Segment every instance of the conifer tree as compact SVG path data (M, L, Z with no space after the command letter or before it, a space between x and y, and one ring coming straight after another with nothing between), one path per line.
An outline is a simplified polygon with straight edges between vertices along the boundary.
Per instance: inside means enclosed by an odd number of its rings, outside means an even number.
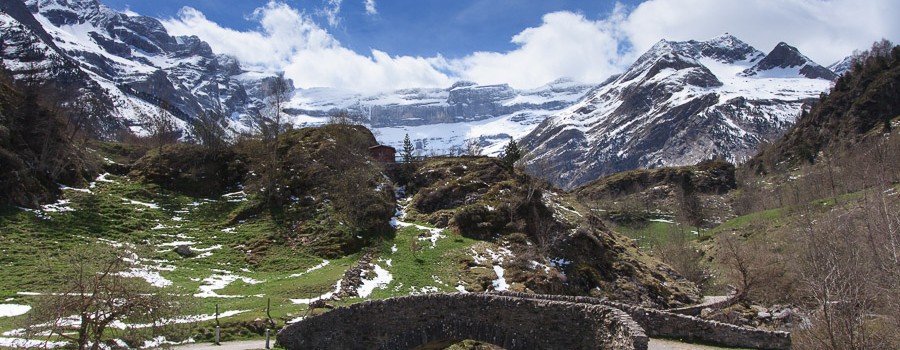
M411 163L413 159L413 153L414 149L408 134L406 134L403 142L403 146L401 154L402 159L403 163Z
M520 149L514 139L511 137L509 142L507 145L501 158L506 165L513 167L517 161L522 158L522 154Z

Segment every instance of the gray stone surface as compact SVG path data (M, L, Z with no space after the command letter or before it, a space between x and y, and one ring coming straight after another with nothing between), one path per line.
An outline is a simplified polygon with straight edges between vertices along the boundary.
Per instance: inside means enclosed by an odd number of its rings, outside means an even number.
M577 303L606 305L623 311L642 327L648 337L676 339L689 342L696 342L731 347L765 349L791 349L791 337L789 332L769 331L744 327L658 310L601 299L586 297L547 295L541 295L520 293L505 292L501 294L514 297L566 301Z
M371 301L336 309L322 315L302 320L282 330L277 337L279 343L287 349L390 349L439 348L464 338L491 343L510 350L519 349L647 349L648 339L640 327L623 312L607 306L549 300L541 300L489 294L433 294Z

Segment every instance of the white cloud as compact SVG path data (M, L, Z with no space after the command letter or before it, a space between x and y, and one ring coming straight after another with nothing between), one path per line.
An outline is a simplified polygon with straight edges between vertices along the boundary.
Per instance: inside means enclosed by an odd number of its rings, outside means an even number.
M507 82L516 87L532 87L565 75L586 82L598 82L627 68L635 58L661 39L674 40L706 40L728 32L764 52L768 52L783 40L820 64L827 65L847 56L855 49L864 49L883 37L895 41L900 40L900 22L893 17L900 12L900 1L892 0L729 0L647 0L629 11L621 4L606 18L595 20L568 11L546 14L540 27L525 29L511 40L520 47L507 53L478 52L464 58L450 62L449 70L463 78L483 83Z
M763 52L769 52L781 40L795 47L818 63L826 65L846 56L856 49L864 49L880 38L900 40L900 21L896 21L896 14L900 12L900 0L778 0L649 0L637 6L623 23L621 29L639 52L645 50L662 38L670 40L705 40L727 32L750 44Z
M427 58L404 56L392 56L377 50L372 50L371 56L360 55L344 47L330 34L307 16L283 3L270 2L265 6L257 9L251 19L260 22L260 29L256 31L238 31L223 27L209 20L200 12L192 8L186 7L180 11L178 18L165 20L163 24L172 35L195 35L208 42L215 52L234 56L251 68L270 73L284 71L286 77L292 79L296 87L338 87L362 91L379 91L415 87L449 86L453 81L434 67L445 65L442 58Z
M458 59L446 60L440 56L430 58L392 55L376 48L362 54L344 47L324 28L316 24L311 17L283 3L273 1L255 11L250 19L259 22L259 29L251 31L236 31L211 22L199 11L185 7L177 18L164 21L166 27L173 35L196 35L210 44L215 52L232 55L251 67L268 72L282 71L300 87L339 87L353 90L378 91L414 87L448 87L454 80L465 79L484 84L507 83L518 88L536 87L561 77L568 77L585 82L599 82L625 69L640 54L660 39L677 40L705 40L728 32L767 53L781 40L793 45L821 64L828 64L883 37L896 41L900 40L900 22L893 19L893 15L900 12L900 0L779 0L649 0L630 9L618 3L612 13L600 19L592 19L578 13L558 12L545 14L539 26L525 29L510 39L516 48L507 52L476 52ZM326 8L314 14L325 17L331 27L340 24L339 14L342 0L323 0ZM363 0L368 14L377 13L375 0Z
M375 0L364 0L365 9L367 14L370 15L374 15L378 14L378 13Z
M320 15L324 16L331 27L337 27L340 23L341 20L339 16L341 9L342 0L325 0L324 7L318 11Z
M620 34L617 27L624 15L624 7L618 5L615 12L606 19L598 21L589 20L582 15L570 12L557 12L546 14L540 26L526 29L512 38L512 42L518 45L517 49L506 53L486 52L477 52L467 57L449 62L448 68L463 78L481 83L508 83L515 87L535 87L562 77L567 77L586 82L599 82L620 71L623 65L623 57L619 53Z

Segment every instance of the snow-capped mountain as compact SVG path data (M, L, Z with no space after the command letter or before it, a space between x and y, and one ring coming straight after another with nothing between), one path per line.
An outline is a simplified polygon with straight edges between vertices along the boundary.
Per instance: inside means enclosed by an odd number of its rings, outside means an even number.
M450 154L465 151L468 142L477 142L486 154L497 155L508 142L509 137L522 138L550 115L574 104L595 86L579 83L564 78L538 88L525 90L514 89L507 85L480 85L470 82L458 82L450 87L442 89L434 88L406 89L388 93L363 94L332 88L302 89L296 91L287 111L294 116L293 122L298 125L324 123L334 110L347 110L373 129L382 143L400 147L407 133L420 151L425 154Z
M527 165L531 171L550 180L564 188L574 188L606 175L626 170L690 164L713 157L722 157L734 161L741 161L754 153L760 142L777 136L793 123L805 104L829 88L834 74L813 62L786 44L780 44L767 55L728 34L706 41L673 42L662 40L639 58L628 70L592 91L579 102L547 119L522 140L534 157Z
M834 72L814 62L810 59L802 54L795 48L783 42L781 42L767 55L754 66L742 72L741 75L746 76L751 76L775 78L783 77L790 78L800 76L812 79L822 79L833 80L837 77Z
M60 75L67 74L79 77L84 89L103 96L109 113L116 116L122 126L138 125L141 114L157 113L162 100L166 113L176 118L180 126L202 111L223 110L228 114L246 114L253 101L244 87L248 84L258 84L261 77L246 73L235 59L213 53L209 45L195 36L171 37L158 20L150 17L130 15L114 11L94 0L12 0L3 2L0 20L4 44L2 55L4 64L18 78L27 74L38 74L42 79L56 81L67 80ZM67 70L45 68L51 66L65 66Z
M842 76L845 73L851 70L858 56L854 55L850 55L842 59L831 64L827 68L833 72L838 76Z
M265 73L247 72L235 58L215 54L207 43L194 36L171 37L158 19L117 12L94 0L12 0L0 3L0 26L3 43L2 62L18 79L30 75L49 81L70 81L82 93L92 93L102 97L108 115L115 116L106 129L129 127L139 133L141 115L158 113L161 102L165 101L165 110L181 129L198 113L213 110L221 111L234 129L245 128L254 109L261 106L262 86L269 77ZM332 88L296 90L286 110L297 125L323 124L334 109L344 109L363 118L359 121L378 131L382 142L399 146L408 132L422 152L443 154L461 151L470 140L477 140L486 153L496 154L509 137L522 137L549 115L573 104L593 86L560 80L537 89L516 90L507 85L480 86L470 82L461 82L445 89L409 89L386 93L358 93Z

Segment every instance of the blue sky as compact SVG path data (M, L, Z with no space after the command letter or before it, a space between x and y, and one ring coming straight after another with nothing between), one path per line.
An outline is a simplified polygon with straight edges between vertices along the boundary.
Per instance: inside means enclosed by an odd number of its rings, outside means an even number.
M329 3L322 0L289 0L283 2L309 15L320 26L329 28L332 35L346 46L360 52L375 48L397 55L430 56L441 54L448 58L460 58L477 51L507 51L516 48L509 40L523 29L540 25L542 16L550 12L565 11L581 13L588 18L602 18L608 16L616 5L616 1L553 0L489 0L467 1L445 0L381 1L376 2L376 14L367 14L364 0L341 0L339 25L331 26L322 11ZM129 9L141 14L161 18L177 17L179 10L186 6L194 8L204 13L207 18L224 26L239 30L252 30L260 25L251 18L255 9L265 5L269 1L261 0L244 1L228 0L101 0L107 5L118 10ZM635 6L639 0L619 1L628 6Z
M299 87L337 87L365 91L420 87L446 87L459 80L471 80L483 84L506 83L518 88L533 88L565 76L586 83L598 83L628 67L638 56L660 40L706 40L727 32L766 53L783 40L822 65L828 65L882 38L900 42L900 23L895 17L900 11L899 0L582 0L276 0L100 0L112 8L160 18L172 35L196 35L209 43L215 52L235 56L249 69L266 73L282 72Z

